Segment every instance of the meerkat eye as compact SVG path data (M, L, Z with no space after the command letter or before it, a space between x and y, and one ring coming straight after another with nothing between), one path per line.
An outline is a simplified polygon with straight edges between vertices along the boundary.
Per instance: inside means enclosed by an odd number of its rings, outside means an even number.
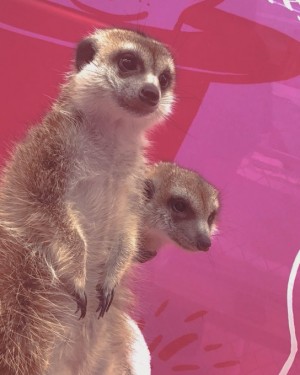
M184 212L187 208L187 205L185 201L179 198L176 198L172 199L170 203L171 203L171 207L174 212L180 213Z
M159 77L159 82L162 89L166 89L168 86L170 82L171 78L169 73L167 72L162 73Z
M207 222L208 221L209 226L211 226L213 223L215 219L217 213L218 212L214 211L209 215Z
M118 64L119 68L122 72L133 71L137 70L138 66L138 60L135 55L128 53L126 53L121 55L118 61Z

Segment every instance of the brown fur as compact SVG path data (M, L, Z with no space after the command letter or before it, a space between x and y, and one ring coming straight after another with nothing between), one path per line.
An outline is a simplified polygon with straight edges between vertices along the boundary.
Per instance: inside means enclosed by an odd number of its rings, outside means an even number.
M113 30L96 31L91 37L96 49L95 57L70 74L59 98L40 125L32 128L24 141L17 145L3 173L0 192L0 375L69 375L124 374L128 369L126 362L130 341L130 329L123 314L128 308L130 294L123 281L123 276L128 272L136 252L139 220L139 203L141 199L141 179L144 165L143 150L145 143L145 130L168 114L171 106L173 84L161 98L159 104L145 115L132 113L129 109L119 107L118 97L126 97L129 88L131 101L134 90L137 92L145 76L128 78L126 82L111 71L117 67L111 54L129 40L141 54L152 54L148 48L160 49L165 66L172 64L167 50L156 42L132 32ZM115 298L104 319L98 321L96 311L98 305L104 306L100 290L110 293L115 289ZM159 74L161 67L154 67L156 61L152 60L152 74ZM85 295L89 304L85 312ZM80 313L75 316L76 302ZM85 319L78 320L79 315Z

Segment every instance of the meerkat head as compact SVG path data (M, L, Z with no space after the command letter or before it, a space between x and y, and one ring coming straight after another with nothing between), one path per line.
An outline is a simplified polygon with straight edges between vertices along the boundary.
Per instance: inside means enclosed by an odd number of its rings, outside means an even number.
M218 191L198 174L194 172L171 163L161 162L150 167L147 178L145 182L145 197L146 201L145 216L146 225L153 231L157 231L158 236L166 236L181 247L190 251L200 250L207 251L211 245L211 236L216 229L216 218L219 207Z
M175 70L173 58L167 48L159 42L151 38L137 32L121 29L105 29L97 31L79 43L76 50L74 82L74 99L78 108L96 115L100 112L101 117L108 113L109 118L137 120L146 126L161 120L170 114L174 98Z

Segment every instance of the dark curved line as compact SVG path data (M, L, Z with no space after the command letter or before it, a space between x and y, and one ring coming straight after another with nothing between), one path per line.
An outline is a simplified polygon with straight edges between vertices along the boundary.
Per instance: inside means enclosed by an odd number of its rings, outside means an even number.
M113 21L120 21L124 22L135 21L143 19L148 17L148 12L142 12L134 14L126 15L121 15L104 12L81 3L79 0L71 0L72 3L81 10L89 13L92 15L96 15L104 18L110 19Z

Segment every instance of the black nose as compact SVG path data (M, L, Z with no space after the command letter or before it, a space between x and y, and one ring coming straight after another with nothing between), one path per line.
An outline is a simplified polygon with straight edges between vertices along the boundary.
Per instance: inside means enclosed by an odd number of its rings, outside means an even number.
M200 250L206 251L210 248L211 244L211 241L209 237L205 235L199 235L197 239L197 248Z
M141 90L140 91L139 96L141 100L145 103L150 104L148 105L154 106L158 103L159 99L159 93L158 89L155 85L151 84L145 84Z

